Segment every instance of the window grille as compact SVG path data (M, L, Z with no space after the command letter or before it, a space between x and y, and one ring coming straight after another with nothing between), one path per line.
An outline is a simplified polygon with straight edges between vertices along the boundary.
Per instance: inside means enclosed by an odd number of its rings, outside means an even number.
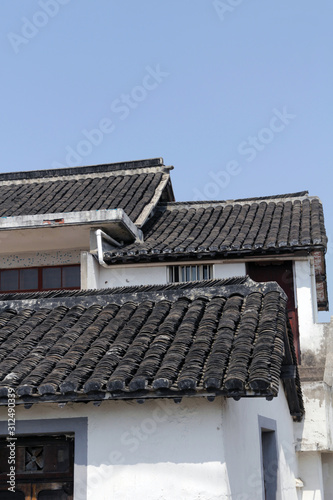
M212 279L213 275L212 269L213 265L202 264L204 265L189 265L169 266L169 281L174 283L190 281L194 281Z

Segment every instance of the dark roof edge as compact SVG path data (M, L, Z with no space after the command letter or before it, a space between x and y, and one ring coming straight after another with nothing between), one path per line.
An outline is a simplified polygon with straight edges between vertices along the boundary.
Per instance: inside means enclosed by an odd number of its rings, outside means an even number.
M143 390L128 392L111 392L99 391L87 393L78 392L63 394L51 394L37 395L37 394L20 397L15 396L15 405L25 405L27 409L36 404L46 404L50 403L65 404L74 402L77 403L82 403L97 402L99 407L102 402L113 401L135 401L139 404L149 400L164 399L173 399L175 403L180 403L183 398L207 398L208 402L212 402L218 397L224 397L233 398L238 401L241 398L262 398L264 397L270 400L278 396L270 390L266 390L235 392L231 390L215 390L211 391L203 390L196 391L186 390L162 389L153 391ZM0 396L0 406L8 406L8 397Z
M0 181L45 178L58 176L63 177L73 175L95 173L114 171L121 170L146 168L153 167L164 166L163 158L153 158L151 159L140 160L121 162L108 164L83 166L43 170L25 171L5 173L0 173Z
M204 294L208 296L223 294L225 297L240 293L244 296L256 292L264 294L271 292L279 292L283 299L287 300L285 293L276 282L256 283L247 276L241 276L226 279L206 280L176 284L135 286L123 287L108 289L87 290L65 291L60 291L29 293L5 294L0 302L0 309L21 309L37 307L55 307L59 305L65 305L69 307L79 304L85 307L98 303L101 305L109 304L112 296L112 302L122 304L129 301L137 302L147 300L155 300L171 299L185 297L192 299Z

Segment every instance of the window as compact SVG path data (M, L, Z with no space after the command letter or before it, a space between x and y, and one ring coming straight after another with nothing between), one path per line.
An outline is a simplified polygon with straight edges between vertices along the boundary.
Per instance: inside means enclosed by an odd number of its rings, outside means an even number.
M72 500L73 494L74 437L68 434L64 435L52 436L18 437L15 443L15 453L12 454L15 458L15 493L8 491L9 464L8 461L8 441L4 438L0 440L0 498L14 498L26 500L44 499L51 500Z
M61 266L30 268L12 269L0 270L0 292L36 291L40 291L56 289L80 289L80 265L69 265L67 266Z
M178 266L169 266L169 281L177 283L178 282L194 281L201 280L212 279L212 265L182 265Z

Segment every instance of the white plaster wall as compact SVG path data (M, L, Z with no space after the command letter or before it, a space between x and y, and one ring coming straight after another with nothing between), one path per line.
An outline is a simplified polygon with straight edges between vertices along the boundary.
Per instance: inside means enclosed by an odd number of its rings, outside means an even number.
M303 452L299 454L299 471L300 477L304 485L302 489L301 500L330 500L332 497L324 495L324 487L322 469L321 452Z
M156 284L167 284L169 280L168 266L164 264L158 265L141 265L135 266L131 265L119 266L111 266L107 268L100 266L92 255L86 252L82 252L88 254L85 258L86 274L87 278L82 280L82 288L104 288L128 286L134 286ZM214 264L214 268L213 277L217 279L222 279L237 276L242 276L246 274L245 263L226 263L222 264Z
M29 411L17 406L16 420L80 417L88 417L88 500L108 500L112 498L123 500L261 500L260 449L260 436L258 424L258 413L277 420L278 448L280 452L280 499L295 500L294 461L291 427L291 420L283 392L279 397L270 402L249 399L236 402L232 400L225 401L219 397L211 404L204 398L184 398L179 405L170 400L147 401L142 406L135 402L123 402L105 401L99 408L89 404L69 404L62 408L52 404L34 405ZM0 420L6 420L6 408L0 408ZM75 493L74 500L81 500L81 495Z
M333 499L333 453L323 453L321 454L322 466L322 471L324 490L325 498L332 499Z
M17 406L16 420L48 418L88 417L88 493L87 500L108 500L113 497L119 500L181 500L220 500L228 498L228 483L223 449L221 400L211 403L201 398L190 398L177 405L172 401L157 400L140 405L135 402L105 402L99 407L94 407L90 402L88 405L70 404L61 409L56 405L35 405L29 411ZM2 420L6 418L5 409L1 408L0 413ZM75 494L73 500L81 500L81 495Z
M167 266L151 266L147 265L145 266L136 267L124 266L116 266L109 268L100 267L98 283L98 288L120 287L125 286L132 286L160 284L165 284L168 282L167 277Z
M316 312L316 293L311 274L311 267L310 260L305 261L295 261L296 293L298 313L301 352L311 351L316 356L320 354L323 348L324 338L324 325L317 323Z
M299 423L295 423L295 436L298 451L333 451L332 428L332 400L332 388L328 386L325 382L308 382L302 381L302 389L305 408L305 418Z
M19 253L3 255L0 255L0 269L20 268L29 267L61 265L76 264L80 263L80 250L70 250L68 251L40 252L30 253Z
M278 481L277 500L296 500L297 496L295 479L298 475L298 469L293 432L293 423L281 383L279 396L270 401L260 398L246 398L236 401L229 399L223 404L223 431L227 469L232 500L262 500L263 496L262 488L261 437L258 419L259 415L276 421L277 427L276 433L278 456Z
M95 257L88 252L82 252L81 263L81 285L83 289L98 289L118 287L129 286L135 286L155 284L164 284L168 283L167 266L151 266L147 265L143 266L133 267L129 265L123 266L112 266L105 268L99 264Z
M235 262L237 263L229 263L215 264L214 267L214 278L217 279L222 279L237 276L245 276L246 274L246 264L244 263L239 263Z
M101 267L95 258L89 252L83 251L81 254L81 289L98 289L98 285L100 268Z

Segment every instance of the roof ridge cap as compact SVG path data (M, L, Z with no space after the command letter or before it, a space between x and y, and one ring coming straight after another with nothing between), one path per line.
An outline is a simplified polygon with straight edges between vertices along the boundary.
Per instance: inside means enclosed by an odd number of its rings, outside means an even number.
M230 296L237 293L240 288L248 292L243 295L247 295L252 292L257 291L265 294L273 291L279 292L282 297L286 299L285 294L279 285L275 282L259 283L254 281L248 276L238 276L229 278L180 283L174 283L162 285L147 285L120 287L109 289L99 289L68 291L34 292L11 294L3 294L4 298L0 303L0 309L27 309L37 307L52 307L63 306L72 307L78 304L87 307L98 302L101 306L109 304L111 300L115 303L123 303L131 301L136 302L139 300L159 300L171 298L175 296L192 299L200 297L203 293L210 294L215 294L223 291L225 296Z
M172 167L165 167L162 156L158 158L154 158L142 160L138 160L92 165L69 167L50 169L36 170L20 171L16 172L0 173L0 182L2 181L34 179L47 179L55 177L69 177L69 176L109 172L114 172L128 170L135 170L139 169L159 167L163 169L172 169Z
M320 200L318 196L309 196L309 191L301 191L303 192L281 195L277 195L258 197L238 199L218 200L181 201L169 202L158 202L157 208L179 207L184 206L182 207L190 206L209 207L215 205L223 205L238 204L242 205L245 204L258 202L277 201L285 201L310 199L318 199Z

